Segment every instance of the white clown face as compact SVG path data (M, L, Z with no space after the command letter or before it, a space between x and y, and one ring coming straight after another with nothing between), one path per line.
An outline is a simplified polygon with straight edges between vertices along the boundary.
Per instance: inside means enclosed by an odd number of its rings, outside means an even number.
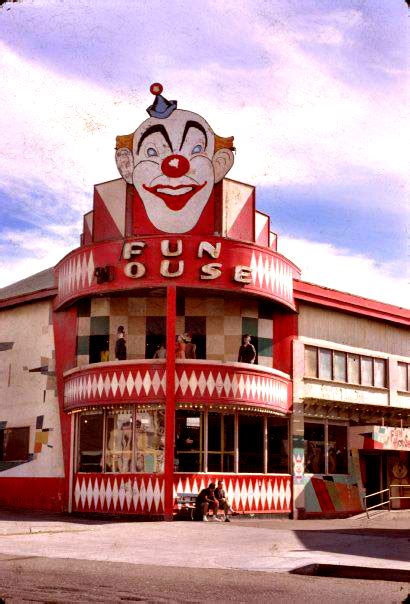
M143 203L149 219L158 230L169 233L184 233L192 230L197 223L208 200L215 183L222 179L233 165L233 153L228 149L221 149L215 153L215 135L208 123L200 115L184 110L175 110L167 119L150 118L143 122L134 133L133 144L133 153L125 148L118 149L116 155L117 166L123 178L134 185Z

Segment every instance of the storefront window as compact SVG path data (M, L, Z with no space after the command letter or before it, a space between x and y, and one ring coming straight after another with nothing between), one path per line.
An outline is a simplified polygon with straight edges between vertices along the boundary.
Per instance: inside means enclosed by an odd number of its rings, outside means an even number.
M79 472L102 472L103 441L103 413L99 411L83 413L80 418L79 435Z
M409 390L410 378L410 366L406 363L398 363L397 368L398 366L398 390L404 392Z
M106 472L119 472L126 473L132 471L132 451L133 429L133 420L131 411L112 411L107 414L106 421Z
M203 416L202 412L178 410L176 413L176 447L175 458L177 471L184 472L197 472L202 471L203 465Z
M327 473L332 474L348 474L347 434L347 426L328 424L328 466Z
M282 420L274 418L268 418L268 423L267 427L268 433L268 473L288 473L288 448L289 444L288 439L288 424L287 420Z
M208 471L213 472L234 472L234 415L230 414L212 413L208 413Z
M136 430L135 463L137 472L156 473L162 473L164 470L164 448L165 440L164 433L165 429L164 414L164 410L150 410L136 413Z
M306 473L321 474L325 473L325 438L324 425L319 423L305 423L304 431L305 447L305 455L306 465L305 469Z
M263 461L263 417L259 416L243 415L239 415L239 472L252 473L260 473L264 472Z

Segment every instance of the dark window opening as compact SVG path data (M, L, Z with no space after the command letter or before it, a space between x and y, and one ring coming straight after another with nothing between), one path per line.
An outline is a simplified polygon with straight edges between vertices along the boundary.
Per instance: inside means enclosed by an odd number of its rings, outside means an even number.
M268 423L267 427L268 433L268 473L288 473L288 453L289 449L288 434L288 422L285 420L281 420L268 418Z
M109 337L105 335L90 335L89 352L89 363L97 363L103 361L109 360Z
M82 415L80 418L79 445L79 472L102 472L103 443L103 412L91 412Z
M239 472L252 473L263 473L264 469L263 464L263 417L242 415L239 418Z
M14 462L19 461L27 461L29 458L29 437L30 431L29 427L21 427L19 428L6 428L0 431L0 461Z
M195 472L202 471L203 465L203 414L200 412L178 410L176 413L176 449L175 453L176 469L181 472Z

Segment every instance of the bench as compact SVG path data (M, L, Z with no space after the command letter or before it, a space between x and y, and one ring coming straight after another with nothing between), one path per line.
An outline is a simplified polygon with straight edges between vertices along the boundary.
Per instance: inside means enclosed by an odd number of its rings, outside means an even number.
M195 504L197 496L198 495L193 493L187 492L178 492L177 495L176 509L174 513L177 516L182 518L187 517L192 520L194 519Z

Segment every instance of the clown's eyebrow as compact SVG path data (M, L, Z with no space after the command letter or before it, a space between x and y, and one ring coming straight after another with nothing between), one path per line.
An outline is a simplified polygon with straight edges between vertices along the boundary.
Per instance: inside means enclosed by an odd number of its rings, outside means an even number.
M191 127L196 128L202 132L205 138L205 146L206 148L208 142L207 135L205 128L198 122L196 121L188 120L185 126L180 147L180 151L184 143L188 131Z
M138 143L137 149L137 153L139 153L142 144L145 138L154 133L158 132L162 134L169 147L172 152L173 150L171 141L165 127L161 124L158 125L155 125L148 128L142 135Z

